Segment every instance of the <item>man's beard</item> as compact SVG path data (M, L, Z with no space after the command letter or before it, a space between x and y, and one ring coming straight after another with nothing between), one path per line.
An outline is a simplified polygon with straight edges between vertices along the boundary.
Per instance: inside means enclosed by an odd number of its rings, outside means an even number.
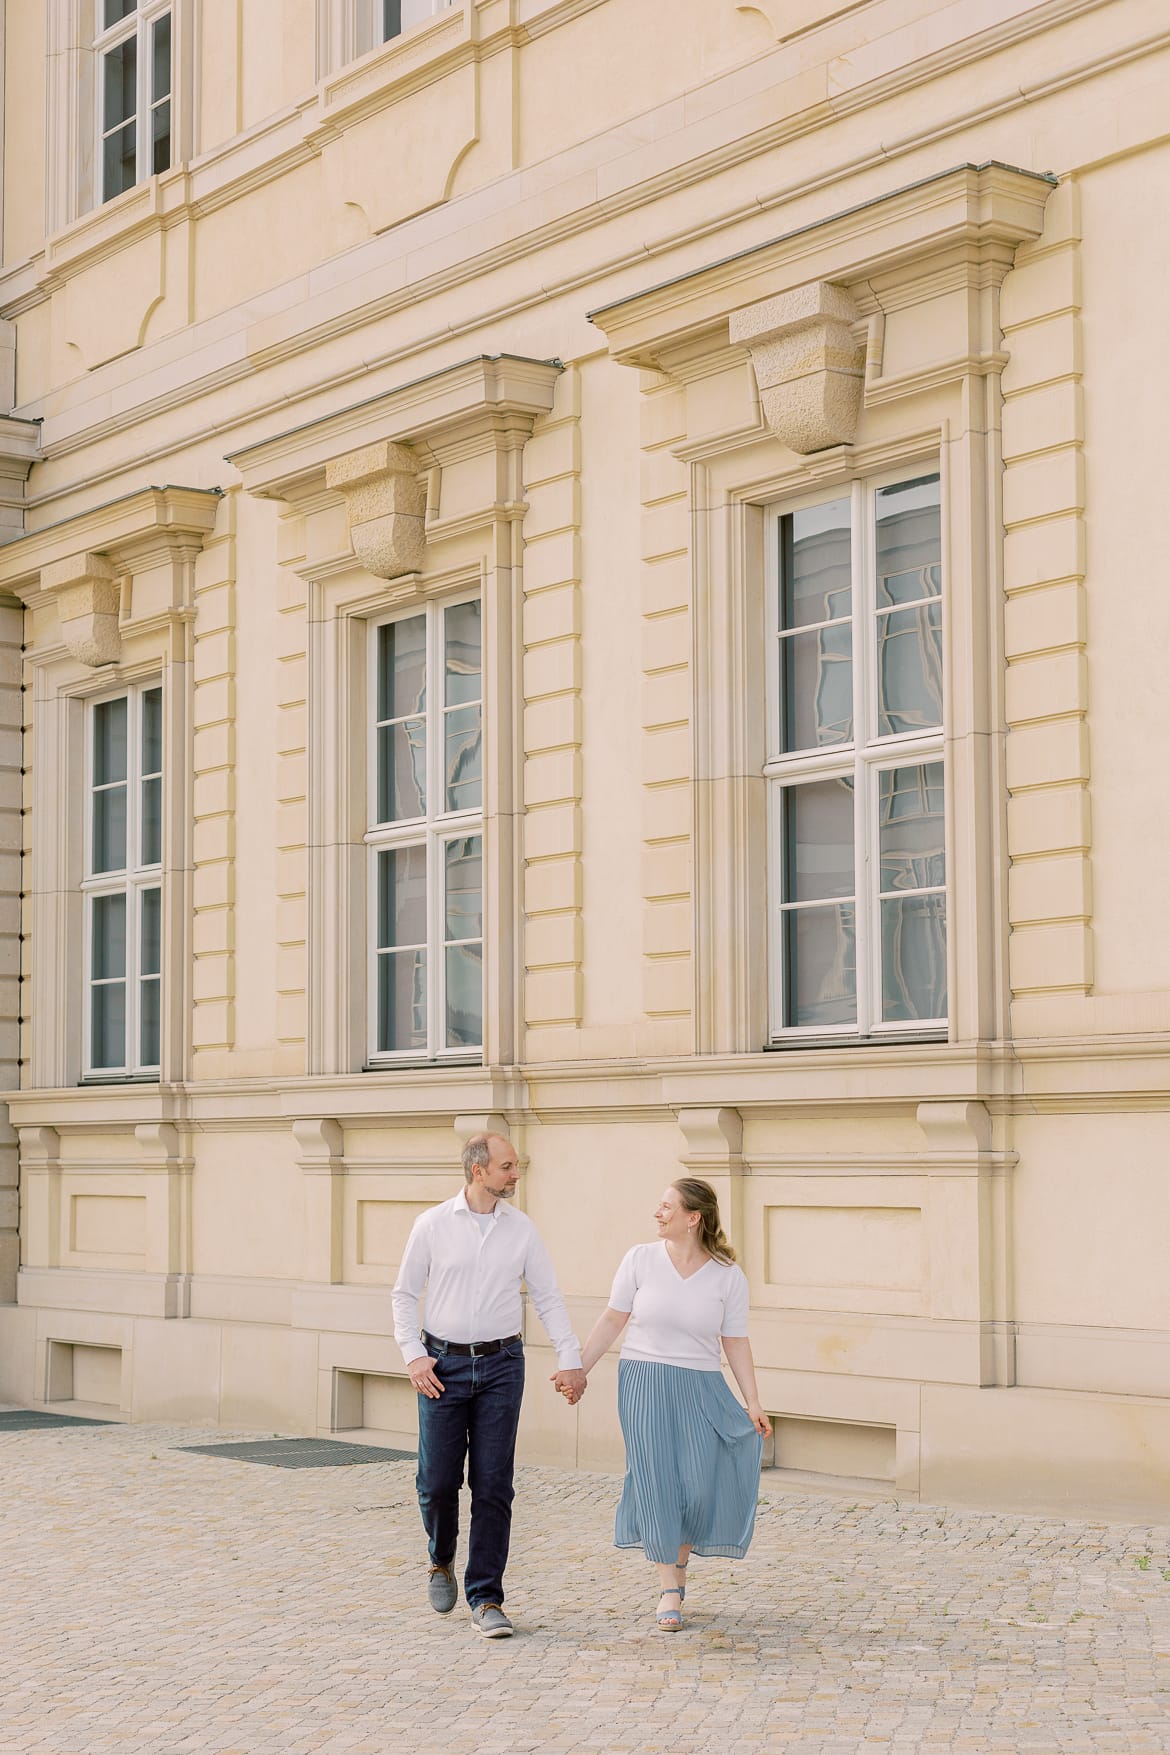
M497 1199L512 1199L515 1193L515 1185L492 1191Z

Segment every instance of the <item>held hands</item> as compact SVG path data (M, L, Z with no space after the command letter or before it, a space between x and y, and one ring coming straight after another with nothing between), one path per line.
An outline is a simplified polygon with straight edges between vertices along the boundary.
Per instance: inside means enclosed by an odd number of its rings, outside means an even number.
M574 1369L561 1369L551 1375L550 1380L558 1392L563 1395L570 1406L574 1406L584 1395L587 1385L586 1373L578 1367Z
M433 1370L436 1360L431 1357L419 1357L408 1365L408 1374L413 1385L418 1393L430 1399L437 1399L443 1392L443 1385L436 1377Z

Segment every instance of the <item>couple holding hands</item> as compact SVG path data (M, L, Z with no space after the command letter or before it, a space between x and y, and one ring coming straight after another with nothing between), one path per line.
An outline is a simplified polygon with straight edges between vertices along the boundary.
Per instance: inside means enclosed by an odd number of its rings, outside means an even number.
M763 1438L771 1429L760 1403L748 1333L749 1287L723 1232L715 1192L701 1179L681 1178L666 1189L655 1212L658 1240L629 1249L617 1271L607 1306L580 1350L547 1253L528 1215L508 1205L521 1175L513 1146L499 1134L469 1138L463 1152L465 1186L454 1198L422 1214L412 1229L393 1291L395 1337L419 1398L418 1498L429 1547L428 1602L439 1614L453 1610L459 1595L454 1573L460 1492L466 1467L472 1502L464 1587L475 1630L490 1639L514 1632L503 1606L512 1507L515 1442L524 1382L524 1354L520 1331L522 1282L557 1354L554 1385L572 1406L584 1395L589 1371L622 1334L617 1404L628 1460L613 1537L618 1547L640 1547L657 1568L661 1589L654 1621L661 1631L679 1631L690 1555L743 1557L753 1534ZM738 1402L722 1377L720 1346L747 1405Z

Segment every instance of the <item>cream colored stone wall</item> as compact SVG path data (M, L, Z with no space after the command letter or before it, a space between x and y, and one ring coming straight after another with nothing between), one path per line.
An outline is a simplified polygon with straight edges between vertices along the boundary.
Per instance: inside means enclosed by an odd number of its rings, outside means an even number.
M753 1288L753 1341L780 1466L797 1478L878 1479L929 1497L1150 1509L1170 1485L1169 1339L1157 1245L1165 1234L1170 945L1159 911L1168 869L1160 467L1168 380L1157 324L1170 269L1160 215L1170 37L1157 0L756 0L456 0L422 27L355 59L349 0L176 0L177 163L104 206L92 205L87 7L75 0L6 0L0 318L0 816L0 1057L7 1066L9 1133L0 1134L1 1297L0 1398L113 1403L129 1415L303 1431L409 1432L414 1412L390 1333L389 1289L412 1217L457 1188L460 1141L484 1125L509 1130L525 1163L524 1201L548 1242L581 1333L603 1307L612 1271L680 1167L714 1181ZM942 473L949 1026L930 1038L769 1049L766 509L907 467ZM366 1024L368 623L475 589L484 601L485 1048L483 1061L369 1068ZM162 1081L81 1083L84 724L87 698L156 679L167 702ZM621 1466L610 1360L575 1414L542 1390L551 1357L534 1322L524 1453L567 1466Z

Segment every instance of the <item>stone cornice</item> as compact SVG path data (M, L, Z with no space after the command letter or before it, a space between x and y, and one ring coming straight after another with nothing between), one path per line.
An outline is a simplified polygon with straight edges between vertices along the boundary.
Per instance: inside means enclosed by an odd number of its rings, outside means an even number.
M187 540L197 548L214 525L222 490L171 486L152 486L28 533L0 547L0 588L25 598L37 590L43 569L88 554L101 554L117 566L140 559L142 552Z
M20 537L0 548L0 587L30 607L55 606L58 631L66 649L79 663L94 668L120 660L122 634L184 615L187 605L189 564L215 522L221 491L168 486L147 488Z
M865 294L876 275L895 282L935 275L954 253L1001 256L1005 273L1017 245L1040 234L1045 204L1055 184L1052 178L992 162L981 165L962 165L794 231L779 238L589 313L590 319L605 334L615 359L636 367L668 370L672 351L692 352L704 343L713 351L730 346L729 320L733 314L816 280ZM865 312L867 300L858 296L858 309Z
M536 417L551 410L555 382L562 368L559 362L503 355L480 356L411 382L234 453L225 460L239 471L245 490L262 498L300 500L325 488L328 466L355 452L386 443L411 446L420 469L491 445L510 430L526 435Z

